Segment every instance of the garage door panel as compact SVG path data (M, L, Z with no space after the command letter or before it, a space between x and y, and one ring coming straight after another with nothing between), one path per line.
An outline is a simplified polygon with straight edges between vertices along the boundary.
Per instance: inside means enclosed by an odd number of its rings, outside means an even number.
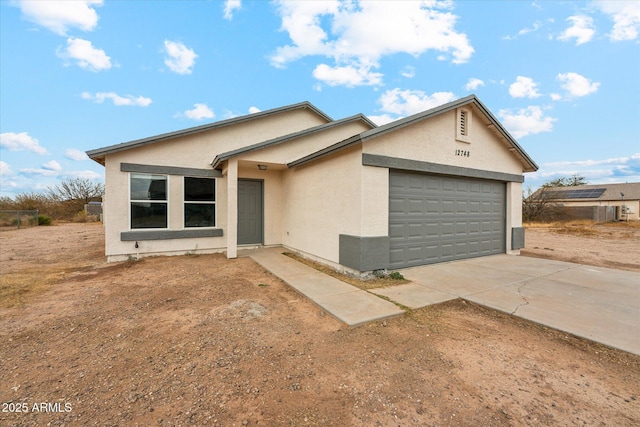
M392 268L399 268L505 252L505 213L506 185L501 182L413 173L391 170L390 175L390 210L389 214L390 258Z

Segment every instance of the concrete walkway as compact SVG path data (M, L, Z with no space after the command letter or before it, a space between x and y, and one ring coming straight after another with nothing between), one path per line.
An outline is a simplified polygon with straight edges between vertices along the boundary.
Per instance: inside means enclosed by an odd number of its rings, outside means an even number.
M404 269L400 271L412 283L364 291L327 275L283 255L281 247L246 251L240 254L250 257L329 313L349 326L356 326L369 321L384 319L402 314L403 310L388 300L415 309L457 298L461 298L560 330L636 354L640 354L640 273L580 265L572 263L517 256L499 255Z
M280 247L240 252L240 256L249 256L260 265L278 277L324 310L349 326L355 326L375 320L379 320L403 314L405 312L394 304L368 292L357 288L323 273L282 254L285 250Z

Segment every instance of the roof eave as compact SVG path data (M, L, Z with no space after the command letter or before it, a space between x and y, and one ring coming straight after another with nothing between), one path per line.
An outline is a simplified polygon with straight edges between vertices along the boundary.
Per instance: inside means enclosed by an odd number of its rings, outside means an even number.
M492 124L504 137L514 149L523 161L524 172L533 172L538 170L538 166L528 155L516 141L477 97L475 93L446 104L441 105L426 111L392 122L371 130L367 131L362 134L362 140L364 141L375 138L384 134L413 124L424 119L444 113L472 103L487 117Z
M353 136L323 149L310 154L294 161L287 163L287 168L292 168L313 161L331 154L335 152L339 151L348 147L362 142L361 133Z
M332 118L307 101L304 101L299 103L232 118L203 125L180 130L122 143L87 151L87 155L92 159L102 157L117 152L137 148L149 144L159 142L223 127L287 111L307 108L313 111L328 122L333 122Z
M321 125L269 140L238 149L216 155L211 164L214 169L218 168L221 164L223 162L238 155L280 144L296 139L325 131L332 128L360 120L369 126L376 127L376 124L371 121L365 116L361 114L357 114L345 118Z

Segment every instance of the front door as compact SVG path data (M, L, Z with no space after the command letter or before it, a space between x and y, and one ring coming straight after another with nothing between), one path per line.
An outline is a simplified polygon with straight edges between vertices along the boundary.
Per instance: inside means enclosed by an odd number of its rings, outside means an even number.
M237 243L240 245L253 244L263 244L263 181L259 180L238 179L238 232Z

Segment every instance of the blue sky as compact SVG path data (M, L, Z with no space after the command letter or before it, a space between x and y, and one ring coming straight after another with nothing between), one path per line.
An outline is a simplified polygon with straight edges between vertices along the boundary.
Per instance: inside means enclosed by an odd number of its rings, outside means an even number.
M361 113L381 124L475 93L541 167L538 172L526 175L525 186L536 187L550 178L580 173L591 183L640 182L640 2L462 1L297 1L1 1L0 8L0 196L41 190L64 179L80 176L102 181L104 168L84 156L84 151L307 100L335 119Z

